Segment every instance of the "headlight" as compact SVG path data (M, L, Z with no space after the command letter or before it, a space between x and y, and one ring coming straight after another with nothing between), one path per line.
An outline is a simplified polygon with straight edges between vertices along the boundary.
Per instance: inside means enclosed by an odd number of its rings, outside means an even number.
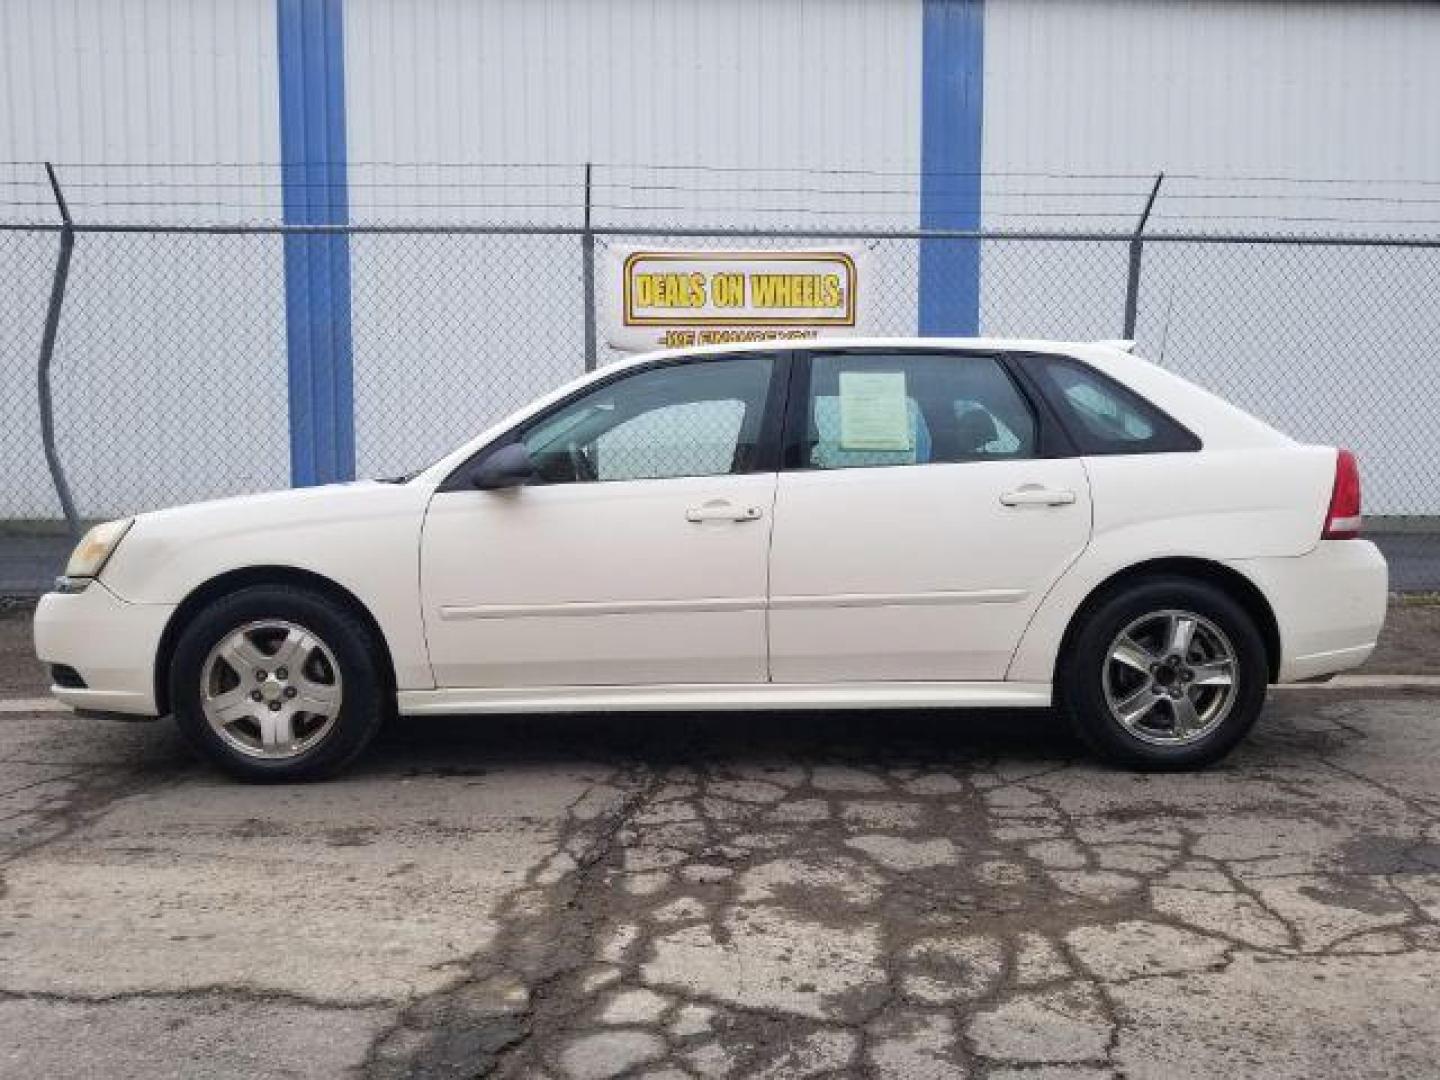
M97 576L133 523L133 517L97 524L86 533L70 557L65 570L65 576L72 578L92 578Z

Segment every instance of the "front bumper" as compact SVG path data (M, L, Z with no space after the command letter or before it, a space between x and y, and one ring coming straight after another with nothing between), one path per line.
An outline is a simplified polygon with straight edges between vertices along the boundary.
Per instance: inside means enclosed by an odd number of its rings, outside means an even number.
M65 665L74 669L85 683L84 689L52 684L51 693L61 702L82 710L156 716L155 663L161 638L176 605L128 603L115 595L100 581L93 581L81 593L48 593L39 600L34 619L34 639L37 656L45 665Z
M1278 682L1292 682L1327 675L1360 666L1372 653L1385 617L1388 595L1388 566L1375 544L1362 540L1324 540L1303 557L1240 560L1230 564L1257 584L1270 603L1278 625L1281 648Z

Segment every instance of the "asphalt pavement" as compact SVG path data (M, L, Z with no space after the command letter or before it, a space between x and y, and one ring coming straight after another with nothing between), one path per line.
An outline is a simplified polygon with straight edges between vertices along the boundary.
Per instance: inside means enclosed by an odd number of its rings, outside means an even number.
M22 1077L532 1077L866 1077L1088 1080L1092 1078L1440 1076L1440 693L1422 687L1440 657L1440 606L1399 607L1369 675L1408 671L1412 685L1275 691L1253 737L1224 766L1196 775L1138 776L1092 764L1049 713L752 714L409 720L394 723L351 775L317 786L242 787L195 763L168 722L125 724L81 720L38 702L44 678L28 654L28 610L0 614L0 1075Z

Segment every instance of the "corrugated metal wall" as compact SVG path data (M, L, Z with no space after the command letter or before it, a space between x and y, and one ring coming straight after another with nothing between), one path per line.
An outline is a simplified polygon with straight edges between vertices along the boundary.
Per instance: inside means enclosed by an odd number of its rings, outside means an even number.
M466 0L354 0L346 6L351 157L356 161L457 161L661 163L737 166L812 166L820 162L914 168L918 144L919 3L915 0L706 0L498 0L482 4Z
M276 57L273 6L260 0L4 0L0 5L0 56L5 72L5 92L0 97L0 147L6 159L106 162L276 162L279 123L275 108Z
M975 0L153 0L0 0L0 160L58 160L75 211L90 220L280 220L282 207L277 3L322 5L344 21L344 118L352 221L579 220L578 169L595 161L597 221L671 225L822 222L908 226L919 219L923 130L968 121L943 109L925 115L927 29L943 8L981 10ZM1286 184L1230 185L1228 201L1183 174L1365 179L1382 195L1397 181L1440 177L1432 104L1440 98L1440 6L1427 4L990 0L983 5L983 224L1128 226L1154 169L1169 173L1154 226L1325 229L1329 204ZM179 239L146 245L82 236L74 287L106 298L67 309L57 366L58 404L71 415L95 411L95 423L71 430L66 456L81 489L105 491L105 506L148 505L203 464L214 476L204 491L287 482L286 264L277 239ZM405 460L416 444L406 427L430 422L449 439L574 370L580 334L563 241L437 240L398 245L373 237L351 241L357 469L362 473ZM1183 263L1153 248L1139 331L1151 346L1167 331L1171 362L1216 383L1206 354L1257 339L1236 312L1272 315L1262 341L1307 380L1378 371L1390 393L1415 396L1413 359L1373 334L1356 355L1292 356L1287 343L1311 339L1315 303L1336 328L1368 314L1342 302L1347 271L1385 284L1386 265L1309 270L1310 292L1260 268L1242 279L1205 255ZM0 248L0 268L15 285L3 304L5 460L23 451L3 512L53 513L34 434L35 273L47 273L53 250L31 237ZM979 270L982 331L1113 336L1117 312L1091 300L1116 293L1124 265L1098 273L1057 248L1043 326L1022 265L987 254ZM1382 409L1324 421L1270 414L1303 436L1364 439L1387 453ZM8 187L4 217L53 218L44 189ZM875 267L892 297L917 293L914 252ZM1209 298L1178 327L1155 321L1180 281ZM460 362L473 372L475 399L415 391ZM224 385L204 375L220 366L254 392L243 412L230 407ZM494 313L493 329L447 332L455 311ZM1382 200L1347 207L1354 221L1395 222ZM1336 393L1365 398L1375 386L1336 380ZM442 164L509 163L508 169L446 168ZM910 332L908 313L882 329ZM1221 389L1246 394L1243 373Z
M988 0L986 20L986 112L984 155L986 169L1096 173L1168 171L1218 175L1432 180L1440 175L1440 139L1436 135L1435 104L1440 98L1440 10L1433 4L1118 0Z

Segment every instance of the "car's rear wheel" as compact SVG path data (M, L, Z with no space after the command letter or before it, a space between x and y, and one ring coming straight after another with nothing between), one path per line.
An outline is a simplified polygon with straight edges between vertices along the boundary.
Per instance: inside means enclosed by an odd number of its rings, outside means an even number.
M1060 700L1081 738L1096 752L1111 761L1144 770L1201 768L1224 757L1252 727L1265 700L1269 668L1263 639L1247 611L1222 590L1206 582L1178 577L1145 578L1102 599L1075 630L1060 668Z
M260 585L237 591L202 610L181 633L171 666L170 687L177 723L191 744L211 761L234 776L251 781L298 781L322 778L343 769L363 750L383 720L383 682L378 643L369 627L342 604L321 592L281 585Z

